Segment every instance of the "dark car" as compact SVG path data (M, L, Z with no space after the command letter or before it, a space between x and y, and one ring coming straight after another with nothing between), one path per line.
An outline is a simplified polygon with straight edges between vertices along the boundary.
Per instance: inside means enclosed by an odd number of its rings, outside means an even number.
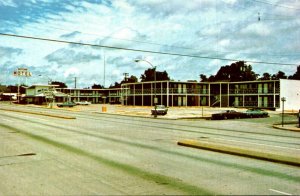
M245 113L247 118L258 118L267 117L269 116L268 112L264 111L260 109L254 108L250 109L248 109Z
M65 102L63 103L58 103L57 106L60 107L73 107L77 105L73 102Z
M226 111L219 113L212 114L212 118L210 119L215 120L222 120L229 119L244 118L245 116L245 114L241 112L238 112L234 110L226 110Z
M166 106L162 105L157 105L155 110L155 108L153 109L151 109L151 114L154 115L155 115L156 112L156 115L166 115L168 111L168 108Z

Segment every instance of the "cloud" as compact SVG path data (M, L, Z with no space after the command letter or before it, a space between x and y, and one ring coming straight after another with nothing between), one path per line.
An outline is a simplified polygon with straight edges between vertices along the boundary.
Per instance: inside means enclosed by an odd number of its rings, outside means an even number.
M64 48L57 50L54 52L50 54L45 57L46 60L51 63L55 63L61 66L65 66L77 64L86 63L97 60L99 60L101 59L101 55L94 52L88 49L88 46L87 48L81 47L80 49L78 48L67 47L69 48Z
M17 7L17 4L12 0L0 0L0 6L15 7Z
M0 46L0 56L3 58L10 58L14 56L15 55L19 55L21 54L23 50L19 48L8 47L4 47Z
M67 69L66 69L64 73L64 77L74 76L78 76L80 72L81 71L77 68L75 67L71 67Z
M255 36L255 35L258 36L269 36L271 34L271 30L270 27L264 24L260 23L253 23L255 24L251 24L247 26L241 30L241 33L244 34Z
M300 26L299 10L264 4L258 2L231 0L191 0L187 1L177 0L150 0L146 1L132 0L84 0L80 1L66 0L28 0L24 1L0 0L0 32L9 33L86 43L153 51L224 58L234 58L242 60L252 60L288 63L293 62L299 62L299 40ZM1 36L0 44L1 63L7 65L8 60L12 66L24 65L31 66L35 72L47 74L55 79L64 82L66 75L77 74L76 69L80 71L80 79L81 85L88 86L90 82L103 83L104 74L103 59L103 53L106 59L106 84L113 83L117 80L122 79L122 73L127 72L138 77L149 67L146 63L132 63L136 57L146 58L162 71L166 70L172 78L177 80L198 79L200 73L209 75L214 74L221 66L232 63L226 61L155 54L83 46L6 37ZM280 70L291 72L289 67L261 65L252 65L258 72L268 70ZM286 1L281 0L276 3L291 7L299 8L299 2L290 0ZM261 21L256 20L258 9L261 15ZM274 20L274 19L290 18L288 20Z
M74 31L74 32L61 35L60 37L63 38L74 38L79 35L82 34L78 31Z

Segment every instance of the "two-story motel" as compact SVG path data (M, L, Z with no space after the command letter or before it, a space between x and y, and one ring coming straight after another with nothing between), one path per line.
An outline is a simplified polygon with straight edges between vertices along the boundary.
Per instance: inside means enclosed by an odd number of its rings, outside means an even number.
M200 82L192 81L188 82L174 81L158 81L130 83L122 84L121 88L105 89L92 89L56 88L54 96L57 101L89 101L93 103L103 103L118 104L134 106L153 106L155 96L157 99L157 104L161 105L165 105L169 107L182 106L197 106L220 107L234 107L257 108L278 109L282 107L281 97L286 97L285 108L289 110L299 110L300 106L300 80L293 80L281 79L276 80L233 82ZM29 95L26 96L32 101L38 99L40 103L44 96L42 92L48 92L46 88L54 88L50 86L34 85L28 88ZM40 98L33 98L37 96ZM36 94L32 92L37 92Z
M154 96L158 100L157 104L160 104L173 107L174 106L199 106L222 107L242 107L251 108L249 107L261 108L276 109L281 108L281 98L286 97L285 108L297 110L300 108L300 80L293 80L281 79L279 80L257 81L231 82L191 82L169 81L146 82L122 84L122 96L121 100L123 105L130 105L149 106L154 104Z

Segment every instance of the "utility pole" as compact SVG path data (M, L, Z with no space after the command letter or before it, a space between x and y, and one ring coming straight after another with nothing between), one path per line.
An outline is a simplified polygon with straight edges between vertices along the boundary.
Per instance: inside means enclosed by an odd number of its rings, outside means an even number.
M127 82L127 78L129 75L129 73L123 73L124 77L124 81Z
M104 51L103 54L103 58L104 72L104 77L103 81L104 79L103 84L104 89L105 87L105 78L106 72L105 74L106 70L106 61Z
M286 98L284 97L281 98L282 104L282 128L284 125L284 103L286 100Z
M74 80L75 84L75 90L77 86L77 77L74 77L75 81Z

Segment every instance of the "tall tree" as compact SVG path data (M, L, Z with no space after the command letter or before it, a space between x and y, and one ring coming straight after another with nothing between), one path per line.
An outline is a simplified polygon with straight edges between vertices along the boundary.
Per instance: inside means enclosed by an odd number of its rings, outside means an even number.
M121 83L121 84L126 83L134 83L138 82L138 80L136 76L132 75L128 78L124 78L123 82L122 80Z
M296 73L291 76L289 76L289 79L300 80L300 64L297 68L296 72L294 72Z
M260 79L259 77L259 80L271 80L271 75L268 73L263 73L263 75Z
M272 77L273 80L283 79L287 79L287 77L284 72L280 71L279 70L277 74L273 74Z
M243 61L240 61L233 63L230 65L222 66L214 77L213 80L216 81L229 81L233 82L238 81L252 81L257 79L258 75L253 71L252 70L252 66L250 65L245 64L245 62Z
M57 81L53 81L52 80L51 85L60 85L56 88L67 88L67 85L65 83Z
M154 68L150 68L146 70L145 70L144 74L142 74L140 78L141 80L141 82L152 81L154 81ZM167 72L165 71L162 72L156 71L155 70L156 74L156 81L159 81L170 80L170 79Z
M207 76L203 74L200 74L200 82L207 82L208 80Z
M98 84L93 84L91 88L94 89L103 89L104 87L102 85Z

